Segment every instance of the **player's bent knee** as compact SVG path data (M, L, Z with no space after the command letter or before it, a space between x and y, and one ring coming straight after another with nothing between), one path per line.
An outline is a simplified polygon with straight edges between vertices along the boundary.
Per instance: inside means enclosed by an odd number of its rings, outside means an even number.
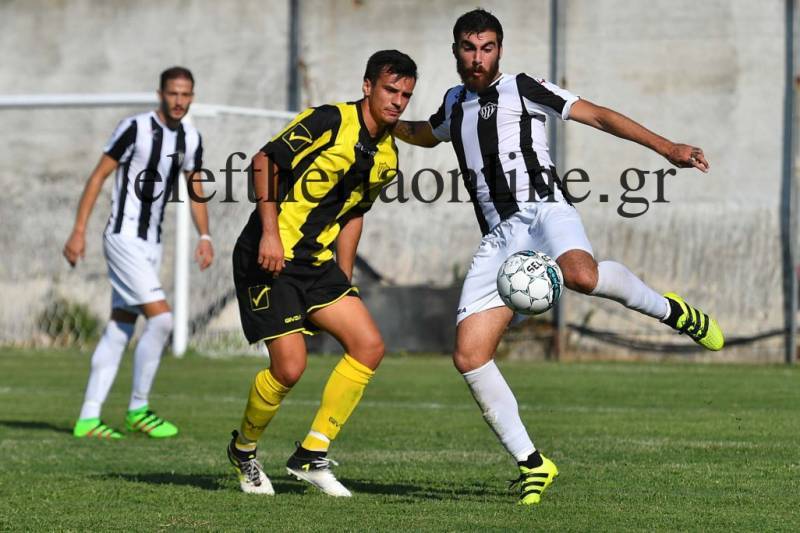
M299 381L303 374L306 367L306 363L305 360L288 363L285 362L279 365L277 365L273 362L270 367L270 372L272 375L278 382L287 387L292 387Z
M385 346L381 336L379 334L360 339L356 342L346 348L349 355L373 370L377 368L385 353Z
M585 294L589 294L596 288L598 277L597 268L593 269L582 269L570 272L564 272L564 281L567 288Z
M173 316L171 312L166 312L150 317L147 326L157 329L161 334L165 336L169 335L172 331L174 324Z
M486 364L491 358L489 358L467 351L456 349L453 354L453 361L454 365L459 372L462 373L468 372Z

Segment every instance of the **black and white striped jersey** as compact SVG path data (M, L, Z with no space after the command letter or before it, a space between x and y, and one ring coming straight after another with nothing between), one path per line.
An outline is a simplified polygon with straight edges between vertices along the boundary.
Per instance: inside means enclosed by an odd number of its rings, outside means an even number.
M174 131L161 122L155 110L123 119L117 127L104 149L104 153L119 162L112 197L112 208L105 234L122 234L137 237L149 242L158 243L161 239L161 224L163 220L165 204L175 193L174 188L181 172L192 172L201 168L203 148L199 132L184 120Z
M523 73L516 75L502 74L495 82L479 93L471 92L461 85L449 89L445 94L441 107L429 120L435 137L441 141L451 141L456 153L460 170L474 207L483 235L528 204L549 199L566 202L549 152L545 128L547 116L566 120L577 96L545 80L536 80Z

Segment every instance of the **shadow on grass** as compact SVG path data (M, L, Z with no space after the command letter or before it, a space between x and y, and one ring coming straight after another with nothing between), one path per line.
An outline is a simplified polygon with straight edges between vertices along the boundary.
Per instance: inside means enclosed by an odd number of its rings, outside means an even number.
M483 501L500 497L508 498L510 493L494 487L483 487L479 486L467 487L454 485L450 490L439 486L352 480L343 479L343 483L355 494L366 494L405 497L410 499L476 501ZM98 477L109 480L121 480L134 483L144 483L157 485L189 486L211 491L227 490L238 491L238 486L233 475L184 474L164 472L160 473L130 474L126 473L109 473ZM276 494L301 494L318 491L306 483L286 478L271 478Z
M231 484L227 477L215 475L197 474L189 474L171 473L160 473L133 474L123 473L110 473L99 476L99 477L110 480L120 480L137 483L144 483L158 485L190 486L212 491L230 488Z
M45 422L14 420L0 420L0 426L2 426L14 429L35 430L46 430L61 433L72 434L72 428L59 427L49 423Z
M166 472L162 473L131 474L127 473L109 473L98 477L109 480L119 480L136 483L142 483L158 485L189 486L211 491L226 490L238 491L238 485L233 474L229 475L186 474ZM292 493L301 494L305 492L306 486L297 481L278 479L272 479L271 481L277 493Z
M495 487L479 486L466 487L454 484L451 488L433 485L420 485L401 483L347 480L343 483L355 493L394 496L403 496L415 499L440 500L460 500L483 501L489 498L493 499L497 497L508 497L510 493Z

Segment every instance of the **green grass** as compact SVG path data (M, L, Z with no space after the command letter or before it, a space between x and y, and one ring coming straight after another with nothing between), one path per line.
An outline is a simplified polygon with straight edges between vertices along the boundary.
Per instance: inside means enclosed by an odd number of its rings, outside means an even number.
M303 531L382 530L451 530L621 531L625 530L738 531L794 530L800 523L797 500L800 489L800 372L788 368L662 364L585 364L501 363L519 400L522 416L539 446L560 466L561 474L537 508L519 508L505 486L515 475L514 466L484 423L464 383L445 357L387 357L364 399L335 444L331 455L340 461L339 476L356 494L351 500L330 499L286 477L283 463L311 424L323 383L337 359L316 357L270 427L261 445L261 456L278 494L274 498L241 494L224 453L230 431L238 424L251 378L264 362L257 358L163 360L151 405L182 428L180 437L159 443L138 434L119 442L80 441L68 433L81 403L90 355L65 351L0 350L0 530L145 530L166 529ZM103 414L108 423L122 426L130 383L130 358L128 354Z

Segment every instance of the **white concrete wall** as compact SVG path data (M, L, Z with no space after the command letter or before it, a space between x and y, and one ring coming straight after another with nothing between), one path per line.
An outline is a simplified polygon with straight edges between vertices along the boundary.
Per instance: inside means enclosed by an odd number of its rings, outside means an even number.
M666 180L667 204L652 205L646 215L628 220L617 215L620 172L630 167L653 170L669 167L657 154L575 123L565 124L566 152L559 160L563 168L581 167L591 175L591 198L578 206L598 257L619 259L659 290L674 290L718 315L727 332L742 336L781 325L780 248L778 230L784 29L782 1L711 0L701 3L678 0L567 0L564 27L564 86L590 100L617 109L667 137L703 147L713 167L707 175L684 169ZM286 105L287 1L102 2L98 1L52 2L36 0L0 3L0 93L43 92L140 91L155 89L158 72L170 64L186 64L197 76L197 101L282 109ZM58 275L62 287L102 287L104 268L97 239L89 244L91 256L81 274L70 273L57 255L70 226L80 189L114 123L128 110L72 111L0 111L0 182L10 194L0 207L4 227L0 241L9 250L24 238L24 249L45 250L30 258L14 254L0 266L4 301L20 292L38 295ZM305 0L301 2L301 99L306 106L358 98L366 58L380 48L397 48L410 54L419 64L420 78L406 118L425 119L438 108L445 90L458 82L450 49L452 23L474 2L446 1ZM480 236L470 204L425 204L412 200L406 204L379 205L368 215L361 251L384 275L400 283L446 284L465 271ZM547 76L549 54L548 1L482 2L503 21L506 36L502 70ZM280 124L249 119L198 120L208 148L206 166L217 171L230 151L254 152ZM662 330L611 303L568 296L568 320L660 339ZM401 146L401 168L407 175L427 166L444 173L457 166L450 146L426 150ZM236 235L250 205L212 205L214 234ZM98 235L105 221L108 206L100 201L89 234ZM652 200L655 183L649 180L642 192ZM210 278L217 287L229 282L226 274ZM768 343L755 348L778 356ZM609 203L598 202L600 192L610 195ZM224 248L219 261L229 262Z

